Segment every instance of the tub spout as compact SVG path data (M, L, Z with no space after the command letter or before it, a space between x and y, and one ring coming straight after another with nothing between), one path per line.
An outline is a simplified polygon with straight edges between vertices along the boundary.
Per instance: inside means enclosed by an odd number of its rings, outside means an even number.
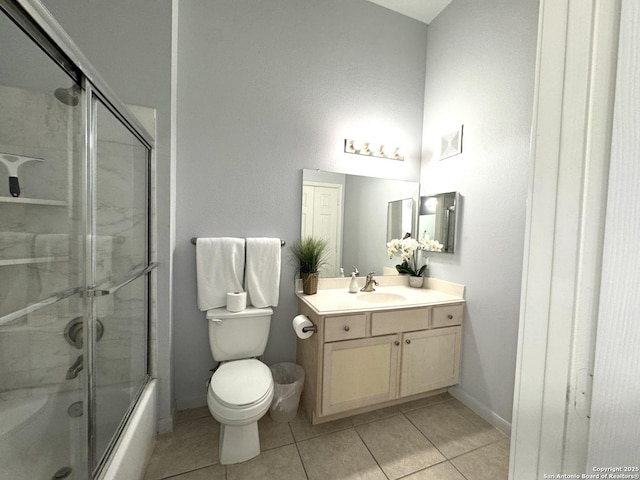
M68 370L66 374L66 379L68 380L76 378L81 370L83 369L83 355L79 355L75 362L73 364Z

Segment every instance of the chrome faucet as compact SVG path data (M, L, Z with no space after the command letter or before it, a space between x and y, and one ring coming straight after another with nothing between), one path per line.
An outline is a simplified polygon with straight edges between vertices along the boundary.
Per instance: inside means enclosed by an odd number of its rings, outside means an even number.
M68 380L76 378L81 370L83 369L83 356L81 353L71 367L68 370L66 374L66 379Z
M361 290L361 291L366 292L371 292L376 290L372 286L374 285L378 286L378 282L372 276L376 273L374 272L370 272L366 277L366 281L364 286Z

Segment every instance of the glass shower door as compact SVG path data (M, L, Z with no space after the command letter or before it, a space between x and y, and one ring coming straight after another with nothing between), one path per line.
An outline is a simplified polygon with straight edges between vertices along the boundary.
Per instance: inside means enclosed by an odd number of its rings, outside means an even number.
M93 167L93 275L96 294L92 298L92 312L98 329L94 330L93 349L94 376L91 387L94 394L94 412L93 421L94 457L97 461L104 455L129 409L147 379L147 365L149 248L148 231L149 167L150 151L99 98L94 97L96 125Z
M0 480L62 479L81 480L96 478L148 379L148 342L150 265L150 138L88 66L83 64L76 48L38 8L9 0L0 0Z
M85 286L84 187L84 154L82 146L84 91L80 85L81 77L65 70L51 59L56 54L39 47L0 10L0 466L0 479L48 479L57 474L61 478L87 479L86 458L87 454L86 373L83 357L82 331L87 321L86 299L80 294Z

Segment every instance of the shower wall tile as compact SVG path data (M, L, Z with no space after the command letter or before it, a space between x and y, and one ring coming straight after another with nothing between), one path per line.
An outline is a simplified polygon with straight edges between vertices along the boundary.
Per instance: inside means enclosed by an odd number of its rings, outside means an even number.
M52 94L0 85L0 102L3 106L3 114L0 120L0 152L39 158L44 161L24 163L18 171L22 199L40 199L67 202L73 189L73 179L69 177L80 159L81 151L73 146L80 132L81 108L73 109L58 102ZM40 234L63 234L75 239L78 235L73 223L78 214L72 211L73 206L18 203L0 200L0 260L14 259L31 260L37 257L53 257L63 261L49 261L8 266L0 265L0 315L9 314L77 285L79 260L82 256L73 251L70 255L68 241L62 250L34 249ZM52 383L64 386L66 371L77 356L63 338L63 332L72 310L77 310L78 299L69 299L32 313L0 328L0 383L4 389L44 386ZM0 197L10 197L6 180L0 182ZM4 165L0 165L0 180L9 174Z
M26 221L27 215L26 213L28 205L22 204L5 203L3 202L0 209L0 230L8 232L26 232ZM0 196L5 196L3 192Z
M29 287L32 282L30 280L29 270L27 265L6 265L0 267L0 315L6 315L22 308L26 305L29 299L33 297Z
M0 328L0 356L2 363L2 372L6 374L10 372L21 372L30 368L30 357L25 354L29 347L28 336L24 334L24 331L13 329L10 327Z
M0 142L16 145L31 145L35 147L66 149L69 116L79 110L70 108L58 102L52 94L47 94L34 90L5 86L0 86L0 101L3 106L3 117L10 126L2 125L0 137ZM34 123L34 118L39 120Z
M33 255L33 247L35 236L33 233L6 231L2 231L0 234L0 260L27 258Z

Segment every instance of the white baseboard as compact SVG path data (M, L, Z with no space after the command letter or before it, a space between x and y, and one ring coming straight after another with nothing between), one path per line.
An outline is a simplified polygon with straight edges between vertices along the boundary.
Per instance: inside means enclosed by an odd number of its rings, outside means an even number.
M455 386L448 389L449 393L455 398L473 411L482 418L502 432L506 435L510 437L511 433L511 424L464 391L459 386Z

